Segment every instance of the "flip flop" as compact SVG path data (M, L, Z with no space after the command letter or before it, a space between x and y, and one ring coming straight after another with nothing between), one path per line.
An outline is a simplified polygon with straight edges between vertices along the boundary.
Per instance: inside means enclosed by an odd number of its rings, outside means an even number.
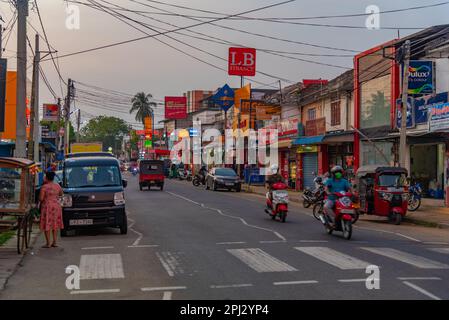
M60 247L56 244L52 244L51 247Z
M44 245L40 248L51 248L51 246L49 245Z

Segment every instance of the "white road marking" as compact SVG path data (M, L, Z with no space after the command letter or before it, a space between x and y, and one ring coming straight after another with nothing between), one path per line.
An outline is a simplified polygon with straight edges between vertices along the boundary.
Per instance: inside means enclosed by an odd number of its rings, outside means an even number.
M170 291L166 291L163 293L163 297L162 300L172 300L172 292Z
M403 237L410 240L417 242L423 242L415 238L399 233L395 233L395 234Z
M200 206L205 209L209 209L209 210L218 212L220 215L234 219L240 220L243 224L251 228L262 230L273 233L274 234L279 238L284 241L286 241L286 238L284 237L279 233L271 229L261 227L253 225L247 223L246 220L240 217L230 215L223 213L223 211L219 209L215 208L207 207L205 204L196 202L192 200L172 192L165 191L165 192L174 196L182 199Z
M103 247L85 247L80 249L85 250L95 250L108 249L112 249L115 247L111 246L105 246Z
M220 242L215 244L220 245L226 245L241 244L246 244L246 242Z
M231 285L211 285L210 288L215 289L232 288L250 287L254 286L252 285L254 284L233 284Z
M404 252L395 249L389 248L382 248L364 247L360 249L364 249L373 253L381 255L398 261L415 266L415 267L425 269L444 269L449 268L449 265L448 265L419 256Z
M298 242L305 243L326 243L330 241L326 240L301 240Z
M421 240L417 239L404 235L400 233L383 230L377 229L367 228L358 226L354 226L354 228L357 228L363 230L373 231L382 233L386 233L396 235L407 239L410 240L417 242L422 242Z
M177 259L176 255L171 253L172 252L157 252L156 254L158 258L170 277L175 277L173 276L177 273L184 273L184 270L180 267L180 263Z
M132 246L128 246L128 248L148 248L159 247L159 245L130 245Z
M423 242L423 244L439 245L449 245L449 243L447 242Z
M261 249L256 248L254 249L228 249L227 251L243 262L251 268L260 273L263 272L283 272L298 271L295 268L281 261L270 255Z
M267 243L265 244L274 243L286 243L286 241L279 240L277 241L259 241L259 243Z
M303 281L291 281L279 282L275 282L272 284L276 286L283 285L291 285L308 284L315 284L319 282L315 280L305 280Z
M414 284L407 281L404 281L403 283L412 288L425 295L434 300L440 300L442 299L434 295L422 288Z
M442 280L441 278L437 277L398 277L399 280Z
M99 289L97 290L78 290L70 291L70 294L91 294L108 293L116 293L120 292L120 289Z
M96 255L82 255L80 261L80 272L81 280L98 279L111 279L124 278L123 266L121 256L120 254L98 254Z
M135 221L133 219L129 218L130 213L127 210L128 221L131 221L131 224L127 228L138 235L138 237L134 242L132 245L132 246L136 246L139 245L140 242L143 237L143 234L139 232L134 229L133 228L134 224L135 226Z
M338 280L338 282L345 283L349 283L362 282L366 282L366 279L342 279Z
M447 254L449 254L449 248L430 248L430 250L440 253Z
M367 266L372 265L369 263L339 252L333 249L325 247L295 247L295 249L305 253L322 261L339 268L343 270L362 269L366 269Z
M141 291L147 292L160 291L168 291L179 290L183 290L187 288L184 286L173 286L171 287L151 287L141 288Z

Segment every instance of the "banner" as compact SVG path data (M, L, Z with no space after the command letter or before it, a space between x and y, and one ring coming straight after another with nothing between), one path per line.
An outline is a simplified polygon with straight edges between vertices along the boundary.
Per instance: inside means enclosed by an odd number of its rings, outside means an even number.
M411 95L427 94L431 94L435 92L435 80L434 65L433 61L415 60L410 61L409 74L409 81L408 94Z
M5 129L5 117L6 97L6 86L7 64L7 60L5 59L0 59L0 132L3 132Z
M233 89L231 88L226 84L221 88L220 88L216 94L212 97L212 99L215 103L216 104L220 106L223 111L227 112L234 104L234 100L235 94Z
M418 124L428 124L428 119L429 109L432 105L444 103L449 102L448 98L449 92L440 93L435 95L428 95L420 98L416 98L414 101L415 123Z
M42 120L45 121L58 121L59 113L59 106L56 104L44 104L43 107L43 116Z
M229 75L242 76L255 76L256 72L256 49L250 48L239 48L231 47L229 49L228 72Z
M449 129L449 103L439 103L441 104L432 105L430 108L430 113L429 130L430 132L446 130Z
M165 97L165 119L186 119L187 117L187 101L186 97Z
M407 112L406 127L409 128L414 128L415 126L415 121L413 109L413 102L412 98L408 97L407 108ZM402 126L402 99L397 99L396 104L396 126L399 130Z

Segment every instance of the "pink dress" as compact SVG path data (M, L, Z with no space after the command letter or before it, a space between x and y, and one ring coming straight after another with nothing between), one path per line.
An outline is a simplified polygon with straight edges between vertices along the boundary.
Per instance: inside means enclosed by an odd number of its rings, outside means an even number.
M40 226L41 230L46 231L62 229L64 228L62 218L62 208L59 202L59 196L61 192L61 187L55 183L51 182L43 185L41 191L40 191L43 196L43 200L41 204L41 211Z

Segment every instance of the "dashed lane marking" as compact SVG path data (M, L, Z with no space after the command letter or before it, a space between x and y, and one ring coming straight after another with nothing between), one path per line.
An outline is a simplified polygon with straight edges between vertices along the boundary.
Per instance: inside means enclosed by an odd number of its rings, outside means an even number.
M108 249L112 249L115 247L111 246L105 246L103 247L85 247L80 249L85 250L97 250Z
M128 246L128 248L152 248L159 247L159 245L130 245L132 246Z
M398 277L397 279L405 281L403 280L442 280L441 278L437 277Z
M110 293L119 293L120 291L120 289L98 289L96 290L78 290L70 291L70 294L74 295L77 294L93 294Z
M230 285L211 285L210 288L215 289L235 288L250 287L254 286L252 285L254 284L232 284Z
M442 300L442 299L436 296L422 288L414 284L407 281L404 281L403 283L408 286L425 295L430 298L434 300Z
M171 287L147 287L141 288L141 291L145 292L162 291L167 291L180 290L184 290L188 288L184 286L173 286Z
M215 244L220 245L227 245L242 244L246 244L246 242L219 242Z
M311 284L316 284L319 282L315 280L304 280L302 281L291 281L279 282L275 282L272 284L276 286L287 285L294 285Z
M345 283L351 283L366 282L366 279L341 279L339 280L338 281L338 282Z

